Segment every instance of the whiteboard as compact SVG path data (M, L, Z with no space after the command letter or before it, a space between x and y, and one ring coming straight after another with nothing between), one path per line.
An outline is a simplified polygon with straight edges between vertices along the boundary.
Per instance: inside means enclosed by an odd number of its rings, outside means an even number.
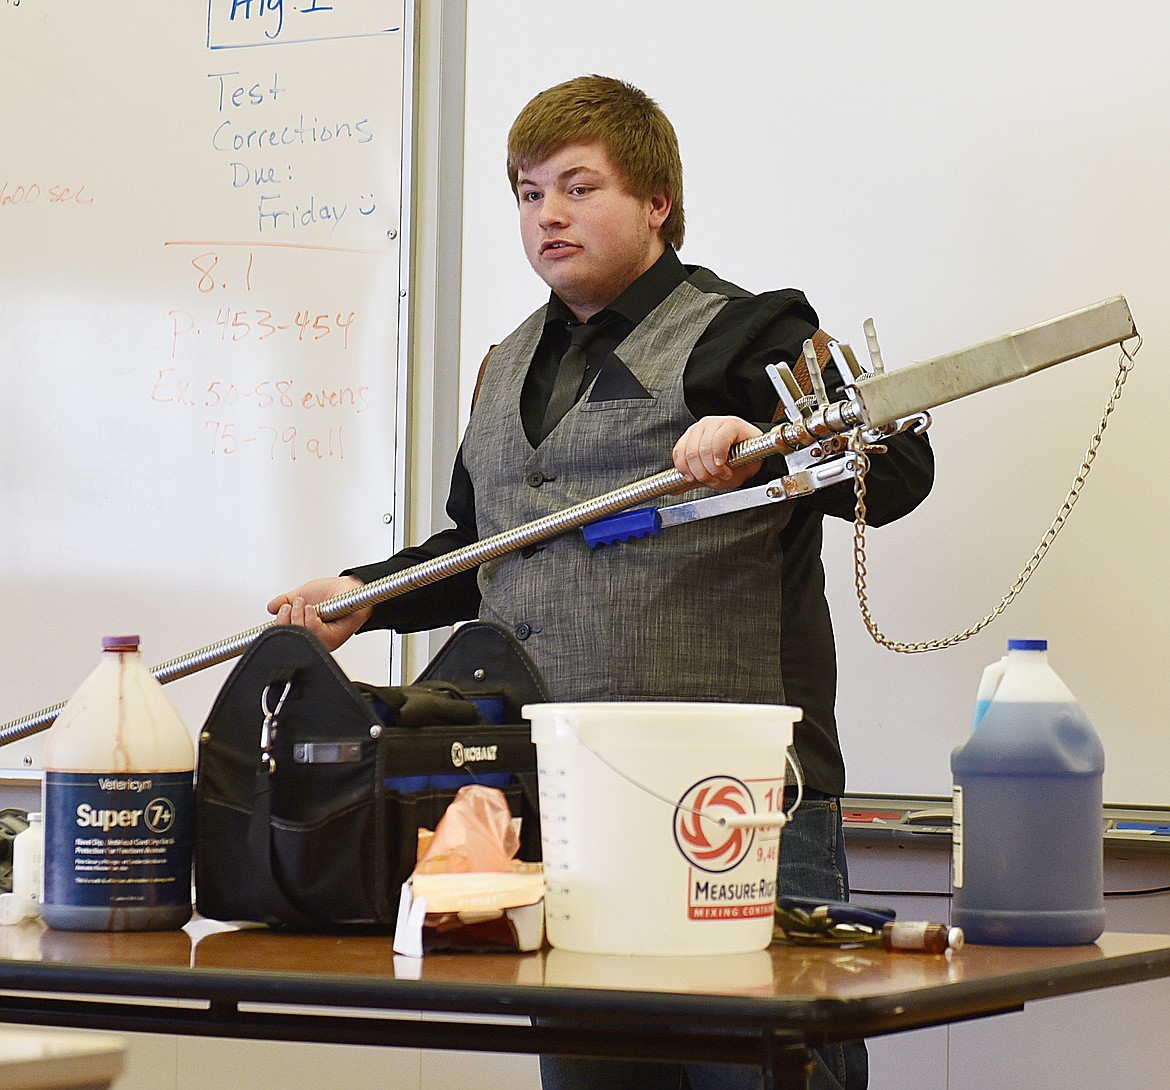
M267 599L301 582L392 551L398 386L403 87L409 43L401 0L330 5L232 2L87 4L26 0L0 7L0 434L0 593L6 620L0 632L0 717L6 722L64 700L96 663L103 634L138 632L147 664L164 662L265 621ZM168 689L193 732L199 728L229 665L174 682ZM388 677L389 639L372 636L347 648L342 663L353 676L380 681ZM0 750L3 767L36 771L43 734Z
M955 649L917 656L894 655L869 640L854 599L850 525L827 523L825 555L841 672L838 715L851 792L949 795L951 750L967 737L978 674L1015 637L1048 637L1052 663L1084 705L1106 745L1106 799L1137 804L1170 804L1170 738L1161 690L1170 599L1164 559L1169 528L1156 409L1170 403L1166 350L1170 340L1170 204L1167 200L1170 9L1160 3L1030 5L994 0L975 5L896 0L800 4L787 0L655 3L544 1L536 30L550 48L535 49L518 29L527 10L508 0L475 0L468 20L466 204L461 375L467 404L479 357L548 296L523 259L503 164L507 128L527 100L542 88L589 71L627 78L660 101L679 133L686 177L687 238L680 256L756 291L795 285L805 290L829 332L864 353L863 320L874 317L888 367L927 359L1124 293L1145 341L1076 509L1039 570L1004 617ZM918 512L869 536L868 573L873 612L888 635L906 642L961 632L995 606L1040 541L1064 499L1113 386L1118 353L1109 349L938 410L931 433L939 467L934 492Z

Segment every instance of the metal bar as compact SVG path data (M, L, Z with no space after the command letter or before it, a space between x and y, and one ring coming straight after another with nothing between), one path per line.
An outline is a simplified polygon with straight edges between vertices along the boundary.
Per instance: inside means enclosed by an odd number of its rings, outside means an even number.
M1095 350L1120 343L1137 335L1136 327L1124 296L1116 296L1083 309L973 346L858 381L855 389L867 424L873 428L887 425L898 419L929 410L971 394L1003 384Z
M658 513L662 529L690 523L725 514L781 502L802 496L851 478L854 472L855 455L847 454L810 466L757 486L719 493L715 495L662 508Z

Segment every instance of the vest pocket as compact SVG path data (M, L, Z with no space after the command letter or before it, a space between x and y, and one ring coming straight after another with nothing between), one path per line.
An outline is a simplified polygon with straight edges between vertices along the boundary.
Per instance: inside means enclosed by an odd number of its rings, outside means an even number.
M653 395L643 397L598 401L591 401L587 400L581 403L579 407L581 412L604 412L620 410L625 410L631 413L650 413L657 404L657 398Z

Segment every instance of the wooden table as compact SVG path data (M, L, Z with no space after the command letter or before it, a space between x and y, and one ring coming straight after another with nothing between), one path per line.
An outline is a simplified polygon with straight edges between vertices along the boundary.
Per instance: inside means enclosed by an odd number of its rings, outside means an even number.
M948 957L857 949L776 946L760 953L715 957L633 957L584 955L555 949L531 954L429 955L421 960L396 958L388 936L293 935L256 929L211 932L195 940L186 932L119 934L52 932L35 922L6 929L0 955L0 1021L212 1036L447 1049L759 1064L768 1087L804 1087L811 1047L1021 1009L1028 1001L1170 976L1170 935L1106 934L1096 945L1060 948L967 947ZM495 1017L501 1022L458 1020L467 1014Z

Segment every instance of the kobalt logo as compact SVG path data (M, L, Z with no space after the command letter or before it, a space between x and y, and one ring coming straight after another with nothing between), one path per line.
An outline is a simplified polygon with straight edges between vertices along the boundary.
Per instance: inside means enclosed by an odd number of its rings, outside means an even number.
M713 818L739 816L756 812L754 800L747 786L733 777L720 775L707 778L695 784L680 799L674 815L674 836L681 853L692 865L707 872L718 873L730 870L740 863L748 853L754 838L754 831L720 826ZM708 818L701 817L700 813L709 814Z
M498 745L465 745L457 741L452 744L451 751L451 762L456 767L461 767L466 763L472 763L484 761L495 761L497 757Z

